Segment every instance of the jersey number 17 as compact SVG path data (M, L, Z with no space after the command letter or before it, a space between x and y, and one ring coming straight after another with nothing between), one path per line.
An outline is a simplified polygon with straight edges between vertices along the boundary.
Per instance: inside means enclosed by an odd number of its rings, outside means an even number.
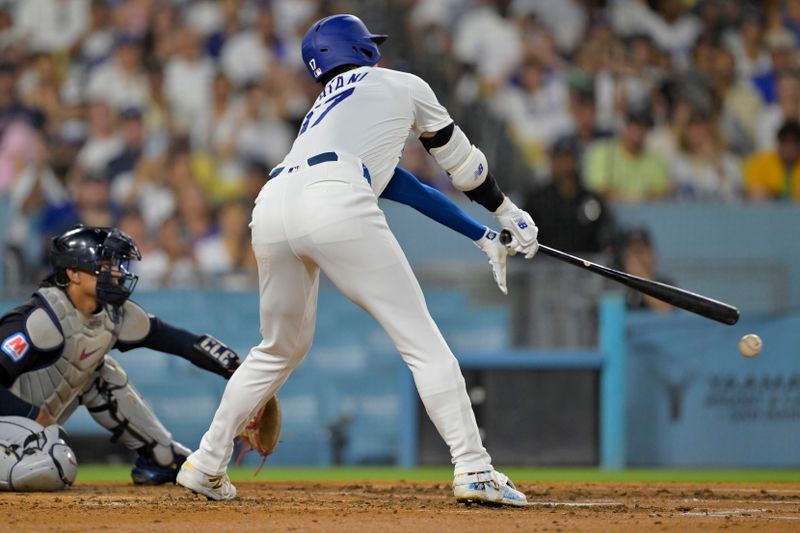
M304 119L303 123L300 130L299 135L303 134L307 129L312 128L321 122L324 117L338 104L353 94L355 90L355 87L351 87L318 104L308 112ZM321 112L313 123L311 123L311 119L315 116L315 112L325 105L328 105Z

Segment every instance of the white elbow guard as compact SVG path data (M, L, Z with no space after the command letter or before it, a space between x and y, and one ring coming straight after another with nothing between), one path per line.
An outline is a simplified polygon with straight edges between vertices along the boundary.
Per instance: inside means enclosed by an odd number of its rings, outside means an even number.
M488 162L482 151L470 143L466 136L459 127L456 125L450 139L444 146L430 149L430 153L441 167L447 172L453 185L461 191L470 191L481 185L485 180L488 174Z

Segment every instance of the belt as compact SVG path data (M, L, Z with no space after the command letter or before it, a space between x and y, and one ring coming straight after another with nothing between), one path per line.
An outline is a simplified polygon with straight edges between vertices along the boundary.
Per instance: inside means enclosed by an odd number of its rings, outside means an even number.
M334 152L324 152L311 157L306 160L308 166L313 166L327 162L339 161L339 156ZM280 166L272 170L269 175L270 179L277 177L279 175L285 170L289 173L296 172L299 168L299 166L288 167ZM371 177L366 166L362 162L363 176L371 185Z

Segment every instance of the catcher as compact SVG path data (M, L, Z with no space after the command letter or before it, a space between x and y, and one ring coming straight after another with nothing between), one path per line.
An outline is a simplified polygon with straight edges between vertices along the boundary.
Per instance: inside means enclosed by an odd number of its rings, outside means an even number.
M190 453L189 449L175 441L128 379L121 365L108 354L113 349L124 351L144 347L183 357L199 367L228 379L240 364L239 357L223 343L209 335L198 335L170 325L147 313L129 299L138 278L128 270L130 261L142 259L137 245L129 236L114 228L77 226L52 240L49 260L53 270L29 301L0 317L0 490L56 490L71 484L77 471L77 463L60 427L80 405L84 405L96 422L112 433L112 441L118 441L139 454L131 473L134 483L156 485L175 481L178 469Z

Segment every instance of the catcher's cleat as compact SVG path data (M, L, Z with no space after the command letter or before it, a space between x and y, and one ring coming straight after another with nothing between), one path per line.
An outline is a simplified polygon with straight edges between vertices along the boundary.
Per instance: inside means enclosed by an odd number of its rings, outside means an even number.
M227 473L215 476L210 476L205 474L194 468L192 464L187 461L182 466L177 476L177 484L182 486L190 490L195 493L204 495L210 500L220 501L221 500L231 500L236 497L237 492L235 486L231 483Z
M149 449L143 449L139 451L139 455L131 472L131 476L135 485L158 485L176 482L176 477L181 466L187 458L183 447L178 448L174 445L172 448L173 456L172 461L166 466L159 464Z
M473 503L498 506L502 505L519 506L528 506L527 497L516 488L507 476L495 470L487 470L489 471L456 474L453 483L453 490L457 501L469 505Z

